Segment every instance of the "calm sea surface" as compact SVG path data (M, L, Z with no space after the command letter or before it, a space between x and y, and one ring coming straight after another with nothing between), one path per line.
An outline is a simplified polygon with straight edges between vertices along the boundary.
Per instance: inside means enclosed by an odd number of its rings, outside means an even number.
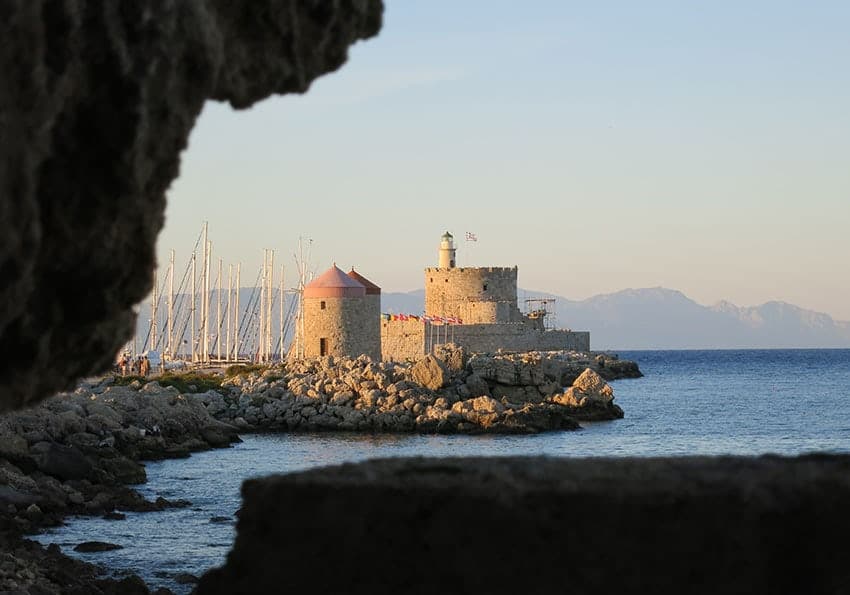
M148 483L139 489L148 498L188 499L194 504L190 508L154 513L128 513L125 521L107 521L100 519L69 519L67 525L37 537L43 543L58 543L66 553L110 568L117 575L123 570L139 573L151 586L165 586L179 593L188 593L193 586L175 583L177 573L202 574L206 569L222 564L234 538L234 513L240 507L239 488L245 478L375 457L488 455L631 456L774 453L792 455L814 451L850 452L850 350L724 350L716 351L653 351L619 352L622 358L638 361L645 378L613 382L615 400L626 412L623 420L586 424L582 431L551 433L533 436L377 436L326 434L249 435L233 448L195 454L189 459L147 463ZM76 554L70 548L85 540L100 540L122 545L125 549L93 554Z

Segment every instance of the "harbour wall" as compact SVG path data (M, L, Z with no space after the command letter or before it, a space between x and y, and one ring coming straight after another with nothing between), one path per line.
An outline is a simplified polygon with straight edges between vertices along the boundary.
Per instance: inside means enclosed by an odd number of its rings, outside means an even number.
M402 361L415 359L432 350L435 345L448 342L452 342L463 347L472 352L495 352L501 350L507 352L568 350L590 351L590 333L586 331L545 330L528 323L489 324L433 325L413 320L392 320L381 322L381 342L383 359L390 361Z

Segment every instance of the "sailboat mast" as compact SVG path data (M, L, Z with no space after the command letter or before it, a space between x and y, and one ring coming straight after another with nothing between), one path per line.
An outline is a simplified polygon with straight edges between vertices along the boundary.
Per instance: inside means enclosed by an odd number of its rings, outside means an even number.
M264 248L263 257L263 262L261 272L261 282L259 320L259 326L257 350L257 361L263 361L264 337L265 307L266 293L266 276L267 254L267 250Z
M279 360L283 362L284 356L284 330L285 292L284 287L285 269L284 265L281 265L281 274L279 292L280 301L279 310L279 344L278 348Z
M204 280L203 297L204 301L203 318L203 359L204 363L209 363L209 315L210 287L209 270L211 246L211 241L207 240L205 245Z
M232 264L229 264L228 269L228 289L226 311L226 344L225 348L226 354L226 361L230 360L231 351L230 347L231 343L231 314L232 306L232 277L233 269Z
M267 361L271 361L272 351L272 316L274 280L274 250L269 250L269 267L268 290L267 292L269 297L267 306L266 343L266 357Z
M236 284L234 318L234 337L233 341L234 345L234 360L238 362L239 354L239 298L241 283L240 284L241 274L241 263L237 263Z
M223 259L219 257L217 297L217 314L216 337L216 343L217 359L222 360L221 343L221 334L222 312L222 279Z
M190 346L191 360L194 364L196 360L195 347L195 327L196 293L196 252L192 251L191 268L191 295L192 293L190 312L191 323L190 336Z
M167 346L167 350L170 357L174 358L173 339L173 320L174 290L173 284L174 276L174 263L175 253L172 248L170 256L169 279L169 298L168 305L167 328L168 337Z
M151 331L150 350L156 349L157 341L157 334L158 330L157 325L158 303L158 286L157 269L154 267L153 278L153 286L151 310Z

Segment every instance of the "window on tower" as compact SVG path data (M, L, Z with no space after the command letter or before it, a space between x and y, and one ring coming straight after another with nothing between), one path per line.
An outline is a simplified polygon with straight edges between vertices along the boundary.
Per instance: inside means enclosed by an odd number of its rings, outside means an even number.
M325 301L321 301L320 304L320 309L322 310L326 309L326 303Z

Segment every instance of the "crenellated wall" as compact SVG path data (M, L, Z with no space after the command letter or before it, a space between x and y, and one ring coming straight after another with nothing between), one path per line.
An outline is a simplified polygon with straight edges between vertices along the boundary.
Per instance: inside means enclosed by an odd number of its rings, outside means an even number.
M425 268L425 313L429 315L450 316L459 317L466 323L497 323L520 322L523 317L517 305L517 267L483 267L479 268Z

